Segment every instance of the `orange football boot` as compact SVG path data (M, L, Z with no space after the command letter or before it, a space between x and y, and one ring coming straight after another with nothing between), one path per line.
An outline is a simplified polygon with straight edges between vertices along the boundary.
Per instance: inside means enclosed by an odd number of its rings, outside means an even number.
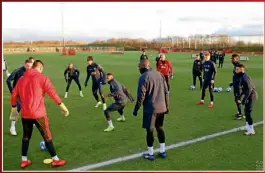
M214 106L214 104L210 104L209 103L208 108L213 108Z
M25 160L27 161L21 161L21 165L20 163L22 169L23 168L24 168L30 165L31 163L31 161L29 160Z
M63 160L59 159L61 160L53 160L52 163L52 167L56 167L65 165L67 163L65 162L67 161Z
M199 101L195 104L199 105L203 105L205 103L201 101Z

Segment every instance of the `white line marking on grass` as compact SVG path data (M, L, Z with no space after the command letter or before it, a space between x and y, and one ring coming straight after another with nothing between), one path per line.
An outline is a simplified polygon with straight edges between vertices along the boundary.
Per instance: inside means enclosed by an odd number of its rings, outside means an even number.
M188 145L214 138L228 134L242 130L243 127L244 129L244 126L236 128L235 128L225 131L216 133L209 135L204 136L190 140L181 142L167 146L166 149L166 150L173 149ZM98 168L105 166L110 165L117 163L134 159L141 157L143 153L138 153L127 156L121 157L114 159L109 160L97 163L84 166L70 170L68 171L85 171ZM263 121L260 121L253 124L255 126L263 124ZM155 149L154 152L155 153L159 152L159 149Z

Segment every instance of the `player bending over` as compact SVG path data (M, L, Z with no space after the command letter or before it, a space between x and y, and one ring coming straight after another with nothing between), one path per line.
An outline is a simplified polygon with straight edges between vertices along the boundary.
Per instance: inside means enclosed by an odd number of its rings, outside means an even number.
M157 64L157 71L164 75L167 85L168 90L170 93L170 84L169 80L172 79L173 79L173 68L170 61L166 59L166 58L165 54L163 54Z
M237 100L238 103L242 103L242 105L245 105L244 114L245 112L246 120L246 130L245 135L255 135L255 131L254 131L252 115L253 107L254 102L257 100L257 93L254 85L252 80L245 72L245 66L242 64L238 64L236 67L236 73L239 75L240 79L239 86L242 87L242 92L240 96L244 95L244 99L243 97L242 102L239 100Z
M110 86L110 94L108 94L104 97L113 97L115 101L115 103L112 103L104 112L104 114L108 122L108 128L104 130L106 132L114 130L114 128L111 117L110 116L110 112L119 111L117 112L121 115L120 116L116 121L123 122L125 121L124 113L123 111L128 99L131 101L129 102L134 102L134 100L133 98L126 88L122 85L116 80L114 78L112 73L108 73L107 76L107 81Z
M148 148L148 152L142 155L143 157L149 160L155 160L153 148L154 138L154 129L156 129L158 138L160 145L159 156L163 158L167 157L166 156L165 147L165 133L163 127L164 118L165 114L168 114L169 110L169 103L168 90L166 82L163 75L151 69L148 60L144 60L139 63L138 67L141 74L139 78L137 94L137 101L133 113L134 116L137 116L139 108L143 105L143 116L142 127L146 129L146 140Z
M70 63L66 69L65 68L64 74L65 80L67 84L66 89L65 98L67 98L69 89L71 85L72 80L74 80L78 87L80 92L80 96L83 97L82 89L79 81L79 75L80 73L78 69L71 63L71 65Z
M26 59L23 66L19 68L14 70L7 79L6 82L7 85L11 94L12 94L13 88L15 88L17 84L19 79L23 76L26 70L32 68L33 63L32 60ZM15 125L16 121L15 120L11 120L10 134L14 136L18 135L17 134ZM21 105L20 98L17 98L16 106L17 108L18 113L19 113L21 109ZM12 82L13 80L13 85L11 84Z
M200 84L200 89L202 89L202 62L199 55L196 55L196 59L193 64L192 72L193 78L193 84L196 88L196 79L198 76Z
M106 74L103 69L102 67L95 63L94 63L92 55L87 58L88 63L87 70L87 75L84 86L87 87L87 84L89 80L90 76L92 76L92 89L93 95L97 102L98 103L94 106L97 108L103 103L103 110L106 110L107 106L105 102L105 99L103 93L102 85L106 84L105 79L106 81ZM102 102L100 101L97 92L99 91L100 97L101 95Z
M44 66L40 60L36 60L33 65L32 69L26 71L23 77L19 79L15 88L13 89L11 97L12 113L10 117L13 120L17 120L19 115L16 108L18 97L21 101L21 114L23 131L22 146L22 155L21 168L24 168L30 165L31 161L27 159L27 156L29 145L33 130L33 124L35 124L42 136L45 142L45 144L53 160L52 165L53 167L65 165L66 161L64 160L60 160L57 155L53 144L52 137L49 126L49 121L47 115L46 108L44 102L44 98L46 93L51 97L56 104L60 106L61 110L65 113L65 117L69 115L69 111L62 102L50 80L47 76L43 75L42 73Z
M210 60L210 55L209 53L205 53L205 61L202 66L203 70L203 80L204 78L203 84L201 98L201 100L196 103L199 105L205 104L204 103L205 93L207 88L209 89L210 97L211 101L209 105L208 104L208 108L212 108L214 105L214 94L213 96L214 81L216 73L216 71L215 67L214 62Z
M235 101L237 108L237 113L235 114L235 118L236 120L240 120L246 116L242 116L242 113L241 102L238 102L238 100L241 100L240 94L241 96L241 90L239 85L240 81L240 74L239 76L236 72L236 68L239 64L240 65L239 59L239 55L235 54L233 54L231 59L232 61L233 67L234 65L233 72L232 83L230 83L230 86L233 86L234 101Z

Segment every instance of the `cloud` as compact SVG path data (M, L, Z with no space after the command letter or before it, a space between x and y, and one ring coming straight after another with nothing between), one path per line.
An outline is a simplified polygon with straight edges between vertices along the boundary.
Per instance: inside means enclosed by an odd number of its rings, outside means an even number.
M150 39L158 37L160 29L160 20L162 20L162 37L171 36L186 36L196 34L210 34L218 32L228 31L231 33L241 32L249 33L260 32L260 29L256 29L246 26L255 25L263 29L264 15L264 3L249 2L245 3L211 2L155 2L151 3L143 2L124 2L120 3L112 2L80 2L76 3L72 2L68 2L63 4L64 20L64 33L66 39L90 40L115 37L143 38ZM45 40L56 39L60 39L62 34L62 29L61 4L56 2L20 3L10 3L4 2L3 7L2 18L4 31L3 34L4 40L33 40L40 39ZM19 14L14 16L14 11Z
M264 33L264 25L262 24L249 24L245 25L241 26L243 27L233 28L234 27L228 28L221 28L215 32L217 33L215 34L223 34L225 33L232 36L247 35L263 35Z

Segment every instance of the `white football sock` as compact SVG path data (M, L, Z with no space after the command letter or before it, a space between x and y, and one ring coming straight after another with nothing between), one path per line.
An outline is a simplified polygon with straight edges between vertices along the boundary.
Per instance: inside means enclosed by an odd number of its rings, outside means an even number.
M153 147L148 147L148 153L149 155L153 155Z
M255 131L254 130L254 126L253 125L249 125L250 132L254 133Z
M248 122L246 122L246 126L245 126L247 131L250 131L250 128Z
M11 121L11 128L15 128L15 125L16 121Z
M59 160L59 159L57 155L51 158L54 160Z
M65 95L66 98L68 96L68 92L66 92Z
M121 118L125 118L124 115L120 115Z
M201 100L201 102L204 102L204 100Z
M108 120L108 122L109 126L113 126L112 121L113 120Z
M165 143L160 143L160 153L164 153L165 151Z
M214 104L212 100L210 103L210 104Z
M27 156L22 156L22 161L27 161Z

